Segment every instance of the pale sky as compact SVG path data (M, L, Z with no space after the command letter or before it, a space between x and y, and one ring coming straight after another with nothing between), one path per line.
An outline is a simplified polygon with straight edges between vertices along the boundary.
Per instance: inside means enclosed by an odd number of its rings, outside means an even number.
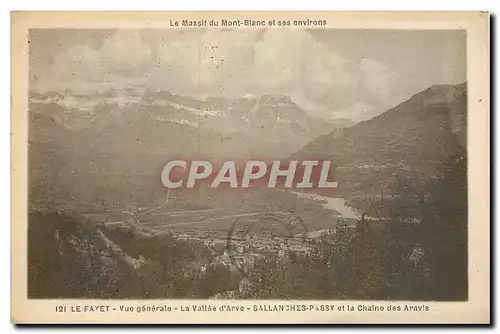
M203 98L208 95L229 97L258 96L265 94L287 94L307 111L326 118L346 117L357 120L368 119L396 105L414 94L435 84L458 84L466 81L465 31L327 30L277 29L202 30L193 29L179 30L99 30L39 29L30 31L30 84L33 89L63 91L68 88L84 92L114 88L137 86L166 89L178 94Z

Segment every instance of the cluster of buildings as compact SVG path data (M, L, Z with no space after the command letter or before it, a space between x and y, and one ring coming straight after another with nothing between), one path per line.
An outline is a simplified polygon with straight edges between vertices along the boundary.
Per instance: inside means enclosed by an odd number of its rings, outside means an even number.
M265 256L276 255L280 257L287 257L289 252L294 252L298 254L309 254L314 247L324 243L341 245L349 242L354 233L355 226L349 225L345 225L334 228L325 229L293 236L294 237L276 236L268 234L248 234L242 237L229 235L227 232L217 231L192 230L179 232L173 230L174 237L180 240L194 240L202 242L212 251L215 256L216 262L228 266L253 267L257 259Z

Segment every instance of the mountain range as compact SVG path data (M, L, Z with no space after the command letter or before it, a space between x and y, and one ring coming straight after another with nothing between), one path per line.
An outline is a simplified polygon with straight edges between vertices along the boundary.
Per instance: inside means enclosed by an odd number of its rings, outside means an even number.
M164 91L113 90L90 96L68 91L61 93L31 94L29 107L30 111L30 174L32 189L50 189L49 193L59 192L67 198L85 202L97 196L108 197L125 196L127 202L136 200L136 195L146 192L153 194L165 192L158 181L164 162L173 158L205 158L210 160L267 159L330 160L336 165L335 178L339 185L334 195L351 196L379 194L386 191L395 175L411 176L424 181L434 176L439 166L457 152L466 150L466 115L467 99L466 84L433 86L411 97L406 101L378 116L354 125L344 120L333 123L312 117L285 95L264 95L259 98L230 99L210 97L202 101Z
M247 159L251 158L264 160L285 158L317 136L354 123L344 119L329 121L311 116L287 96L279 95L264 95L258 98L229 99L213 97L200 100L160 90L145 90L132 88L89 94L83 94L68 90L61 92L29 92L29 153L31 190L35 194L44 189L50 191L41 197L46 198L53 196L71 199L75 202L87 202L98 194L102 197L114 197L118 194L128 197L125 201L134 201L134 194L147 191L153 194L164 191L158 180L165 162L172 159L206 159L214 161Z
M465 152L466 143L467 92L465 83L458 85L439 85L433 86L413 96L404 102L380 115L347 128L335 130L325 135L319 136L292 155L292 159L331 159L337 167L335 178L339 183L339 190L342 195L363 194L378 194L385 190L395 175L410 176L423 180L431 178L437 170L437 167L459 152Z
M168 142L171 149L179 148L181 153L208 155L214 159L223 158L248 157L254 155L264 158L274 158L293 153L296 149L318 136L329 132L333 129L353 125L352 121L346 119L328 120L312 116L302 109L287 96L281 95L264 95L258 98L229 99L217 97L208 97L203 101L161 90L157 91L132 89L114 90L88 95L79 94L69 90L64 92L32 93L30 97L30 110L33 115L44 118L50 117L51 121L69 130L74 138L88 136L85 140L88 145L95 143L98 148L114 152L113 143L128 140L142 142L157 140L156 144L143 145L149 150L159 149L164 155L169 153L161 142ZM191 137L188 144L182 142ZM44 125L38 126L43 131ZM174 142L179 145L170 145Z

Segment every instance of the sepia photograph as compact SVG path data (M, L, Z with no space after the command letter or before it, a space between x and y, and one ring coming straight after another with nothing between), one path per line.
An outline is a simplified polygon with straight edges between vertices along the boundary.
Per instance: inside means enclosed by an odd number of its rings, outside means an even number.
M471 117L471 90L489 99L489 90L478 90L478 76L471 78L467 28L337 27L322 17L281 15L277 12L266 18L249 15L184 19L166 15L161 27L145 26L29 27L26 32L25 92L26 110L12 110L25 115L26 147L24 229L20 236L26 257L24 282L27 301L58 300L55 313L103 311L109 301L142 301L139 313L186 311L226 311L233 312L241 306L218 307L233 302L247 302L240 309L255 313L300 311L339 312L341 303L348 312L432 312L432 302L470 302L471 295L471 226L476 220L470 213L471 202L488 195L488 184L478 196L471 197L471 174L470 118L489 117L489 109ZM479 227L482 240L489 240L489 222ZM483 263L481 277L489 276L489 263ZM127 307L115 305L105 311L124 311ZM181 300L189 302L176 307L167 303ZM484 150L484 141L476 144L476 152ZM147 300L162 301L147 307Z

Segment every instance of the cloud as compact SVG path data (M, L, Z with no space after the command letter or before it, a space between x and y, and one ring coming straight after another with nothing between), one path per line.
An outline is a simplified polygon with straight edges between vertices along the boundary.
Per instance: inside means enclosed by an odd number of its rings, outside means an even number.
M366 94L365 98L366 100L375 102L381 99L385 100L390 99L393 92L393 86L397 81L397 74L390 70L387 65L377 62L371 59L365 58L361 60L359 68L359 74L360 78L359 81L361 86L360 88Z
M90 47L84 43L69 46L54 58L54 63L32 69L32 75L36 76L35 84L46 89L100 89L138 85L167 89L180 94L195 96L216 95L235 97L273 93L290 95L299 103L328 118L340 114L346 114L350 107L356 116L359 110L373 108L386 103L393 93L397 75L385 64L366 57L353 66L352 60L342 58L334 48L317 39L306 30L292 29L239 29L232 30L119 30L102 41L100 48Z

